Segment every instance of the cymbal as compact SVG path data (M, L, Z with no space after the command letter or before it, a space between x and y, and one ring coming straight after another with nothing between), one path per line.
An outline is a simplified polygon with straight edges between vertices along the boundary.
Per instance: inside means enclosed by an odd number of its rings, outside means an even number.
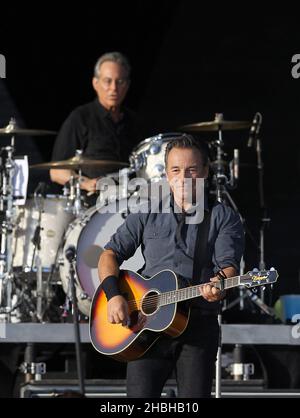
M0 134L1 136L6 135L6 136L11 135L33 136L55 135L58 133L55 131L40 130L17 128L9 130L8 130L5 128L0 128Z
M210 166L212 166L212 167L220 165L221 166L227 166L229 165L229 161L223 160L214 160L216 161L212 161L210 162Z
M80 156L76 156L67 160L47 162L45 163L37 164L30 166L30 168L37 169L63 169L78 170L84 168L96 168L100 170L103 174L115 171L122 168L128 167L129 165L128 163L111 160L96 160L90 159Z
M248 129L251 127L251 123L247 121L230 121L224 120L222 114L216 114L216 118L212 121L196 123L186 125L179 127L179 130L189 132L213 131L224 130L235 130Z
M221 160L210 161L210 166L213 168L220 166L229 166L230 162L231 161ZM257 166L253 163L240 162L238 163L239 167L246 168L253 168Z
M52 135L56 135L57 133L56 131L40 130L33 129L19 128L16 123L14 119L12 118L7 126L3 128L0 128L0 135L2 136L6 135L7 136L17 135L28 136L33 136Z

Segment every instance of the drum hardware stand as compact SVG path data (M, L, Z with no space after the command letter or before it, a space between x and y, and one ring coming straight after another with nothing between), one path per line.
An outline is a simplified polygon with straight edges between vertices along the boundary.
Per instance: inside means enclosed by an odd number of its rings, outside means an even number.
M245 306L244 302L246 297L254 304L259 307L261 311L271 316L275 316L272 308L271 308L265 304L263 299L258 297L255 293L256 293L256 289L251 289L253 290L245 289L242 285L239 288L239 297L230 303L229 304L224 301L223 311L230 309L238 303L239 303L239 309L240 311L244 310ZM257 245L252 235L246 225L245 220L240 213L238 208L235 203L227 189L225 184L219 184L219 194L221 197L221 202L227 201L229 204L239 216L246 232L248 233L255 244L257 247ZM241 259L239 273L240 275L244 274L245 270L244 256ZM259 270L265 270L265 264L260 262Z
M221 307L220 307L217 318L219 327L218 347L217 351L217 355L215 373L215 398L221 398L221 394L222 368L222 311ZM222 304L222 300L220 303Z
M78 171L78 175L71 175L69 182L70 191L69 192L69 200L67 203L66 211L72 212L74 215L79 216L82 212L82 208L81 197L82 199L80 186L82 179L82 171L80 168ZM76 150L76 157L80 157L82 154L82 150ZM67 190L64 186L64 194L67 195Z
M216 200L221 203L228 202L231 207L237 212L243 224L245 223L235 203L227 190L227 186L233 189L236 187L239 177L239 149L234 149L234 157L230 164L230 178L229 180L225 173L225 162L223 158L225 154L223 150L224 144L222 137L221 123L218 129L218 139L215 143L217 148L216 159L213 166L214 170L214 180L216 187ZM221 301L221 307L218 314L219 334L216 367L216 377L215 398L221 398L221 381L222 359L222 312L229 308L226 305L226 301ZM243 307L243 299L242 295L244 290L240 286L240 295L239 300L241 310ZM244 270L244 260L242 256L240 267L240 274L243 274ZM216 114L216 119L222 121L224 115L220 114Z
M76 179L74 175L71 175L69 182L67 182L64 186L64 195L67 196L68 200L67 201L66 211L74 213L74 203L76 195L76 184L75 186ZM68 190L67 184L69 185L69 189Z
M230 163L230 179L225 175L223 155L224 157L222 134L221 129L219 129L219 139L213 143L217 145L217 159L213 162L215 183L216 187L216 197L217 201L222 202L227 201L234 211L239 214L240 218L245 230L248 234L255 245L260 251L260 257L259 270L265 270L264 253L264 236L263 234L265 223L263 221L260 232L260 245L258 246L256 241L247 227L245 220L241 215L235 203L227 189L233 189L236 187L239 177L239 150L234 148L234 155L233 159ZM249 297L250 301L257 305L261 310L261 311L273 316L272 308L268 307L264 302L264 297L258 298L255 294L255 290L250 290L246 292L244 287L240 286L239 289L239 297L234 301L229 304L224 304L223 311L229 309L238 303L240 311L244 309L244 301L246 297ZM260 172L259 184L261 207L263 210L265 207L263 189L263 179L260 141L257 134L258 134L262 118L260 114L257 113L255 117L255 130L253 136L256 141L256 145L258 157L258 168ZM240 265L240 274L244 274L245 268L244 258L242 257ZM269 219L265 216L262 220L268 223ZM218 114L215 116L222 120L222 114ZM259 292L264 292L263 285Z
M214 178L214 182L216 186L216 200L221 203L225 201L224 196L232 208L238 213L243 224L244 224L244 220L240 214L236 205L228 192L226 187L233 189L237 187L239 176L239 150L234 148L234 155L233 160L231 160L229 164L230 172L229 178L225 173L225 162L223 158L225 154L223 150L224 144L222 136L221 124L218 130L218 140L213 143L217 150L216 155L217 159L213 163ZM242 257L240 268L240 274L244 274L244 261ZM216 119L222 120L224 115L220 114L216 114ZM226 306L226 301L223 301L223 310L227 309ZM244 299L240 299L242 304ZM240 287L240 292L244 292L243 291Z
M34 261L36 266L37 286L36 290L37 294L36 305L36 314L38 321L42 322L43 318L43 308L42 310L43 302L43 292L42 269L42 264L40 256L41 244L41 236L40 234L42 229L41 224L41 218L44 211L44 195L42 191L38 196L37 192L40 186L44 191L45 187L44 183L40 183L34 194L35 205L38 211L38 220L37 224L32 241L34 248L32 260L31 265L31 271L33 271Z
M42 380L42 375L46 373L46 365L44 362L38 363L35 362L35 347L34 343L27 343L27 345L25 349L24 357L24 361L20 366L20 370L25 376L25 382L27 383L31 381L38 381Z
M15 216L13 197L13 178L15 171L15 164L13 158L15 146L15 139L13 134L11 137L11 145L1 149L0 152L6 152L6 157L4 158L3 171L1 178L0 213L1 211L4 215L0 227L1 231L0 238L0 316L4 315L4 320L9 322L11 318L12 306L12 287L13 277L12 264L13 260L12 247L12 238L14 227L14 214ZM15 119L11 119L10 124L13 128L15 123Z
M223 198L222 191L227 180L227 178L224 173L224 165L220 163L222 163L224 153L222 148L224 145L222 135L221 125L218 126L218 140L216 141L217 151L217 159L215 167L216 193L216 198L218 202L222 202ZM221 385L222 377L221 379L222 361L222 310L220 306L217 318L219 326L219 333L217 354L215 374L215 398L221 398ZM221 121L223 118L223 114L216 114L216 119Z
M213 166L214 175L216 183L216 197L217 201L222 202L222 191L224 184L228 182L228 179L224 172L224 161L223 159L224 155L223 146L224 148L224 143L222 137L222 135L221 124L218 129L218 140L215 141L214 144L216 148L216 159ZM220 123L223 118L223 114L216 114L216 119L220 120Z
M85 394L83 371L82 355L80 338L79 317L75 284L75 274L74 263L76 259L76 251L74 246L70 245L65 251L65 255L69 263L69 282L71 290L71 300L73 307L73 317L75 336L76 359L77 367L77 371L79 382L80 390L80 394L83 395Z
M80 168L79 171L78 176L75 183L75 194L74 207L74 211L73 213L77 216L79 216L82 212L81 194L81 190L80 186L82 179L82 171Z
M242 345L238 344L235 344L235 347L233 351L233 358L234 362L228 366L227 370L228 370L235 381L239 381L241 380L246 381L250 379L250 375L254 375L254 364L252 363L244 363Z
M221 129L219 127L219 140L216 142L217 146L217 160L215 166L216 197L218 202L223 202L225 197L230 205L239 215L244 226L245 223L235 203L226 188L226 185L234 186L235 182L228 182L226 176L223 171L223 163L222 158L224 154L222 148L223 145ZM264 300L257 297L254 292L248 289L246 291L240 286L240 295L239 297L240 309L244 309L244 301L245 295L263 311L269 315L274 316L274 312L271 308L264 304ZM220 309L218 317L218 321L220 329L220 333L218 347L216 367L216 398L221 397L221 350L222 346L221 335L222 315ZM261 208L265 209L263 191L263 177L261 155L261 147L258 135L256 135L256 148L258 156L259 184ZM232 372L235 375L240 379L242 375L244 379L254 372L251 364L245 365L240 362L236 362L238 369L233 367ZM234 150L234 158L231 164L231 179L238 180L239 166L239 155L238 150ZM259 267L261 270L265 269L265 264L263 258L264 253L263 249L264 239L263 233L265 224L263 222L260 234L260 263ZM242 256L240 267L240 274L243 274L245 265L243 257ZM234 303L223 307L223 310L227 309L237 302L232 302ZM261 121L260 119L256 133L258 134ZM241 355L242 346L238 347L240 357ZM269 222L269 220L265 215L264 220Z

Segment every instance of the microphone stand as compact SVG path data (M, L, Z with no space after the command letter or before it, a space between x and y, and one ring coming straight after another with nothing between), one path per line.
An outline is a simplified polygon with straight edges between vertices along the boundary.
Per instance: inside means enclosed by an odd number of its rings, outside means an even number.
M76 360L77 366L77 373L79 381L80 389L80 393L83 397L85 395L85 391L83 374L82 359L81 343L80 338L80 330L78 318L79 315L75 285L75 274L74 263L76 259L76 254L74 246L69 246L64 253L66 257L69 262L69 266L71 294L71 300L73 307L73 319L75 335Z
M264 260L265 252L265 243L264 234L266 226L270 223L270 217L268 216L265 198L264 187L264 180L263 182L264 174L264 167L262 159L262 147L260 138L258 133L255 139L255 144L257 156L258 181L259 194L259 198L261 214L260 236L259 243L259 269L264 270L266 266L265 259ZM260 289L260 297L263 303L265 299L265 290L263 286Z
M222 310L220 305L220 307L217 318L219 327L218 347L215 368L215 398L221 398L222 394L222 380L221 376L222 372ZM225 182L227 179L223 172L222 167L220 164L217 164L216 182L217 192L216 197L218 202L222 203L223 199L222 190L223 190ZM223 144L222 135L221 124L218 127L218 136L219 138L217 144L217 159L218 163L220 163L223 156L222 148ZM221 114L218 116L222 117Z

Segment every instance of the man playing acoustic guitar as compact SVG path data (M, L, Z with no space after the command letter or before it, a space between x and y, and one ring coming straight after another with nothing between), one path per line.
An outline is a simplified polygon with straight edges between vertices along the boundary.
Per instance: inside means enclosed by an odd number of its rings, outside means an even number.
M186 284L197 285L203 283L210 283L199 287L202 297L191 299L188 305L190 314L187 325L176 339L164 334L150 347L142 357L128 362L127 369L127 396L132 397L159 397L167 379L174 373L177 381L178 389L178 397L210 397L217 351L219 330L217 318L220 301L224 296L224 292L212 284L216 281L222 282L222 276L231 277L237 274L244 247L244 231L238 214L227 205L217 202L210 203L206 195L204 202L204 216L199 223L188 222L188 218L195 215L196 179L207 178L209 169L208 153L206 146L189 135L184 134L168 142L165 158L167 180L171 188L170 213L130 213L124 223L112 237L101 256L99 262L99 274L101 285L107 299L107 319L110 324L117 324L130 328L130 307L119 286L119 267L123 261L131 257L137 248L141 245L145 263L140 274L148 278L165 269L172 270ZM146 317L142 317L140 324L141 328Z

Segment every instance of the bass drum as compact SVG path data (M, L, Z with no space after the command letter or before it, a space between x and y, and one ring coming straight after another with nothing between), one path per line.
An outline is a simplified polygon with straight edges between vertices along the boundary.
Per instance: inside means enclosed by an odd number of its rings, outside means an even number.
M128 213L128 200L124 198L114 202L112 202L100 208L94 207L89 209L80 217L70 224L65 236L65 240L60 260L60 275L63 288L66 294L69 294L69 263L65 255L66 249L70 246L76 247L76 291L79 310L88 317L90 314L91 301L95 291L100 284L98 274L98 262L105 245L116 231L118 227L122 225ZM144 265L144 259L141 252L140 246L136 251L133 257L123 263L119 268L137 271ZM117 211L115 210L117 205Z
M68 201L65 196L55 195L46 195L46 197L31 198L27 200L25 206L16 206L16 227L14 230L12 243L13 259L13 267L18 268L25 272L36 271L36 250L33 242L38 230L38 226L40 226L40 247L39 256L41 260L42 271L49 272L55 264L60 244L70 222L74 219L74 215L68 209Z

